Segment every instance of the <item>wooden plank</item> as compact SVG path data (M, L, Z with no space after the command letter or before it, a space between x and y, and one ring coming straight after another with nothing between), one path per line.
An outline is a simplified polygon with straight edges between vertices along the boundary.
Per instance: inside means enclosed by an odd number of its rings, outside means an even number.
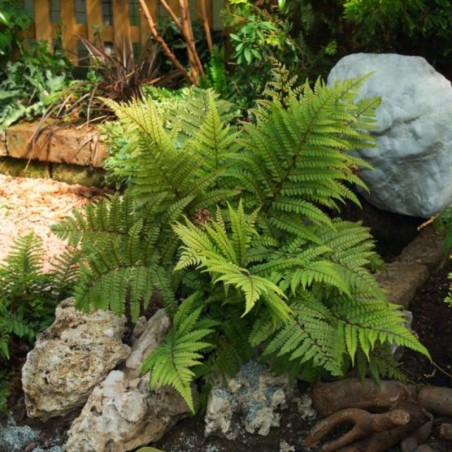
M101 0L86 0L87 17L88 37L89 41L96 44L96 45L101 43L96 42L97 35L96 34L96 30L102 30L102 5Z
M75 24L76 26L75 13L74 0L65 0L61 2L61 12L62 34L63 41L65 50L66 50L68 58L77 63L78 60L77 55L77 44L76 31Z
M131 41L133 43L140 43L141 41L141 32L140 27L136 26L132 26L130 27Z
M101 34L101 39L102 43L108 42L112 42L113 44L114 38L114 30L113 26L109 25L105 25L102 27Z
M149 26L143 12L140 7L140 27L141 43L143 47L146 44L150 33ZM155 21L159 20L158 19L158 9L157 11L158 4L158 0L145 0L150 13Z
M35 12L35 36L36 40L44 40L49 42L49 46L52 42L52 27L50 19L50 4L49 0L35 0L34 4Z
M169 5L177 16L181 15L180 14L180 9L179 0L167 0L168 5Z
M130 25L128 13L128 2L121 0L113 0L113 18L114 40L115 45L119 48L123 48L124 44L130 45Z

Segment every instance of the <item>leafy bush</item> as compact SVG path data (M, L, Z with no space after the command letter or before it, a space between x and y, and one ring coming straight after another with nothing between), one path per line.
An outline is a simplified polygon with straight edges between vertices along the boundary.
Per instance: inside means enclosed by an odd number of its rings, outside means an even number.
M67 59L58 51L51 53L48 48L46 43L42 42L35 45L31 45L19 58L16 62L8 61L4 77L0 82L0 132L20 119L24 118L30 120L42 115L54 101L59 98L71 77L70 72L71 66Z
M172 329L161 345L146 358L142 371L151 371L151 384L175 386L194 411L190 387L195 378L234 374L242 363L257 354L281 371L310 380L326 375L342 376L350 366L369 367L373 376L398 374L388 350L392 343L403 345L428 355L427 351L404 325L404 315L388 301L370 271L381 264L367 228L336 218L340 205L348 201L360 204L350 186L364 184L355 173L367 164L349 151L375 145L371 135L378 98L353 102L364 77L327 88L321 81L293 90L288 87L276 89L271 101L261 102L255 112L256 124L230 125L231 111L208 91L176 106L177 115L171 107L147 101L122 104L106 101L118 116L121 130L128 139L130 157L116 168L117 174L127 178L129 186L123 195L118 194L69 217L53 228L57 235L82 250L84 258L74 291L78 309L110 309L135 321L152 300L153 291L159 289L166 309L172 319Z
M410 46L421 45L420 41L432 39L437 43L441 43L435 53L446 57L452 50L452 40L450 34L450 28L452 24L452 6L450 2L442 0L429 1L423 0L349 0L344 2L344 14L346 18L355 24L358 37L363 43L375 45L375 40L381 41L380 46L391 46L395 49L407 44L407 38L416 42L411 42Z
M227 64L229 76L227 88L223 82L218 90L218 74L222 74L225 62L218 50L212 54L211 62L207 70L214 82L210 85L245 110L254 104L254 100L262 95L267 83L271 78L273 66L272 60L283 61L288 69L295 74L304 70L303 56L300 48L290 35L290 23L276 10L269 12L264 8L254 5L252 1L242 0L233 0L228 3L228 7L225 11L225 23L230 28L229 38L232 48L232 53Z
M449 258L452 259L452 207L446 207L435 219L435 225L438 230L445 232L445 249L446 253L449 253ZM452 272L448 275L451 282L449 289L449 293L445 300L445 302L449 304L452 308Z
M32 234L19 238L12 246L11 250L4 263L0 264L0 285L2 289L0 295L0 361L2 368L0 383L0 411L6 410L7 384L8 374L11 370L8 363L11 343L20 344L27 346L32 345L37 334L48 326L53 320L56 303L69 292L69 288L75 277L76 270L72 267L79 254L65 254L55 261L54 270L47 274L42 271L42 242Z
M0 0L0 62L4 63L6 61L11 58L14 51L22 49L22 46L20 42L17 38L17 33L25 30L32 24L32 18L16 0ZM3 63L0 70L0 79L4 68Z

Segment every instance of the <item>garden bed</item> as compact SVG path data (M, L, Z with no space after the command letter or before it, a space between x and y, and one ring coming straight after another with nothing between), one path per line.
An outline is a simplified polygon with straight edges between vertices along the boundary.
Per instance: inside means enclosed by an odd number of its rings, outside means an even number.
M13 239L19 235L33 231L44 240L47 258L46 264L64 248L64 244L52 236L49 227L73 209L83 206L102 193L97 189L64 184L49 180L31 180L0 176L0 224L3 232L0 243L0 259L4 258ZM448 287L447 273L452 271L450 262L440 271L432 275L417 292L409 307L414 314L413 329L432 354L433 364L417 354L407 352L402 359L403 368L411 382L452 387L452 358L450 346L452 339L452 318L450 310L444 302ZM190 451L248 451L252 450L271 451L289 451L304 450L303 443L314 421L302 421L296 403L292 401L286 410L281 412L281 428L272 428L268 436L251 435L242 430L234 441L217 438L204 438L204 420L202 414L182 421L161 440L153 445L167 452ZM20 368L25 359L27 350L23 348L13 349L13 358L18 372L12 383L9 402L14 417L19 425L28 425L41 431L40 436L29 442L44 447L61 444L72 417L54 420L44 423L27 418L20 383ZM379 213L366 205L363 215L367 224L375 226L377 236L387 229L387 221L395 216L381 213L381 217L388 217L378 228L375 223ZM452 443L438 439L438 423L445 420L441 418L435 422L434 432L430 442L435 451L451 451ZM405 232L408 237L414 236L418 220L398 218L393 227L404 222ZM437 250L438 244L434 240L423 241ZM297 389L301 393L308 388L300 382ZM425 256L429 256L429 249L417 251ZM390 252L388 260L395 260Z

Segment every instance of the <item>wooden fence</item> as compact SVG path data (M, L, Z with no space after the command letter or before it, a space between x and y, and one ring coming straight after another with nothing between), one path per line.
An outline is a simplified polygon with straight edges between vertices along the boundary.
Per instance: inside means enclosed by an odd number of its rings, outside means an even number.
M52 43L59 35L70 59L76 64L86 55L86 50L78 37L82 36L93 42L102 42L107 47L122 46L124 42L131 43L133 47L142 46L146 41L149 35L148 25L140 8L138 0L24 0L24 6L34 17L34 24L26 33L26 37L37 40L45 40ZM208 12L211 23L218 22L218 11L225 1L213 0L207 2ZM166 16L164 11L157 0L146 0L149 10L156 21ZM196 14L199 0L191 0L192 13ZM169 0L168 3L178 12L178 0Z

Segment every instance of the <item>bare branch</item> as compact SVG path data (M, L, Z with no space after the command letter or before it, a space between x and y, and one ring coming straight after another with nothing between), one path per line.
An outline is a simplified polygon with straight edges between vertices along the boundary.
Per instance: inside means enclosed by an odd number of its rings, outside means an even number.
M183 75L187 80L194 84L197 84L197 78L196 80L191 76L180 62L175 55L168 46L165 41L159 33L157 29L156 24L150 13L145 1L146 0L139 0L143 13L149 25L151 33L155 40L161 45L162 49L166 55L170 60Z

